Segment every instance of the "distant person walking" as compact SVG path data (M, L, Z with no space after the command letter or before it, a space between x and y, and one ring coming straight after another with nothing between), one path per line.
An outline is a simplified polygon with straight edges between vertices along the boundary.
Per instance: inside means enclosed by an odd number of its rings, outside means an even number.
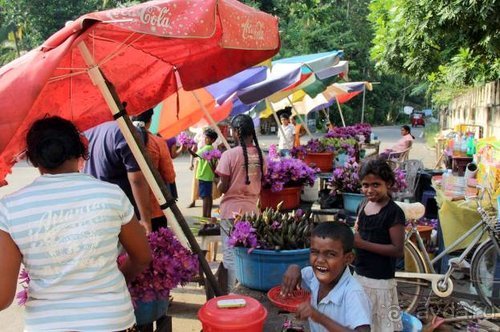
M289 156L294 143L295 128L294 125L290 123L290 118L287 113L283 113L280 115L281 127L282 130L278 130L278 136L279 142L278 146L279 150L281 156Z

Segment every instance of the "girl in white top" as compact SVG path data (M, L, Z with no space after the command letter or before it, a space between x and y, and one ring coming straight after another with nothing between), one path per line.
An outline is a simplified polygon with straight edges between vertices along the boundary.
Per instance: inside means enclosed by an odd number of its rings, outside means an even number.
M0 310L7 308L14 298L21 263L26 267L30 277L25 314L25 331L123 331L134 327L135 321L132 304L126 283L148 266L152 258L144 230L136 219L132 205L119 187L78 172L79 159L88 157L86 148L77 129L71 122L58 117L49 117L34 122L27 134L27 157L32 164L39 169L41 176L24 188L0 200L0 291ZM120 243L128 254L127 260L120 269L116 262Z

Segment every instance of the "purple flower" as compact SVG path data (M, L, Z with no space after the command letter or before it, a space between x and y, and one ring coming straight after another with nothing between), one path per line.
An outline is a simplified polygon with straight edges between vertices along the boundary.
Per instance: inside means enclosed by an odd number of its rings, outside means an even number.
M29 284L30 280L31 280L28 271L24 268L23 268L20 273L19 277L20 283L24 283Z
M30 280L31 280L28 271L24 268L23 268L20 273L18 278L20 282L18 282L22 285L23 289L16 294L16 298L18 299L18 305L23 306L25 305L28 299L28 291Z
M269 146L269 150L268 155L270 159L278 159L280 158L276 144L272 144Z
M16 298L18 299L18 305L20 306L24 306L26 303L28 299L29 294L28 292L28 288L24 286L23 285L23 290L20 291L16 294Z
M398 168L394 172L395 178L395 182L391 189L394 192L399 192L405 190L408 186L406 179L406 175L405 172Z
M190 281L192 277L198 273L198 261L197 256L192 253L181 245L168 228L160 228L157 232L153 232L148 235L148 238L152 253L153 259L149 267L139 275L133 281L128 283L128 287L133 301L149 302L154 300L168 298L171 289ZM118 262L123 262L123 258L119 257Z
M351 138L359 141L359 136L361 135L365 137L365 140L369 138L371 134L371 125L364 123L359 123L352 126L342 127L336 127L329 130L325 137L328 138L339 138L346 139Z
M345 163L342 167L338 167L333 170L331 180L330 178L330 183L333 189L333 195L340 192L355 193L361 193L361 188L360 181L358 171L359 173L359 165L354 158L350 157Z
M229 236L228 241L229 246L233 247L240 246L244 247L255 248L258 246L257 235L255 230L252 226L250 222L246 221L238 221L233 227Z
M274 192L280 191L285 187L300 186L306 183L312 185L313 185L316 178L317 169L314 169L308 166L301 160L293 158L283 158L273 159L267 158L267 171L264 177L263 184L265 188L270 188Z
M181 132L177 137L177 141L179 144L184 146L188 148L191 148L196 145L196 142L184 132Z

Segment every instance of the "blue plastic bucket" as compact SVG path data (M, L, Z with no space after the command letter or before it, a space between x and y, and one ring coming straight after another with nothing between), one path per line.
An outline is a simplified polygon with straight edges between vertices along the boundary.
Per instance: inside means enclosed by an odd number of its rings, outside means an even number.
M357 209L365 197L363 194L351 193L342 193L343 196L344 210L348 212L355 213L357 212Z
M402 315L403 332L421 332L423 328L423 326L420 320L414 316L407 313L408 312L403 312Z
M136 320L137 325L143 325L151 323L155 321L167 313L168 303L168 299L161 300L157 300L149 302L142 302L140 301L136 302L136 307L134 313Z
M266 291L276 286L281 284L283 276L289 265L296 264L302 267L309 265L309 249L286 250L280 251L255 249L249 255L247 252L249 248L235 247L235 259L236 277L241 284L246 287L257 290Z

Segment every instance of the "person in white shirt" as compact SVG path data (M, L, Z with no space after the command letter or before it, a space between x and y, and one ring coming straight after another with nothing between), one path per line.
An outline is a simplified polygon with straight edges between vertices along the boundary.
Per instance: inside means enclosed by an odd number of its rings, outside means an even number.
M290 151L293 147L294 138L295 130L294 126L290 123L290 119L288 114L284 113L280 115L281 127L282 130L278 130L278 134L279 142L278 146L279 150L281 156L290 156Z

